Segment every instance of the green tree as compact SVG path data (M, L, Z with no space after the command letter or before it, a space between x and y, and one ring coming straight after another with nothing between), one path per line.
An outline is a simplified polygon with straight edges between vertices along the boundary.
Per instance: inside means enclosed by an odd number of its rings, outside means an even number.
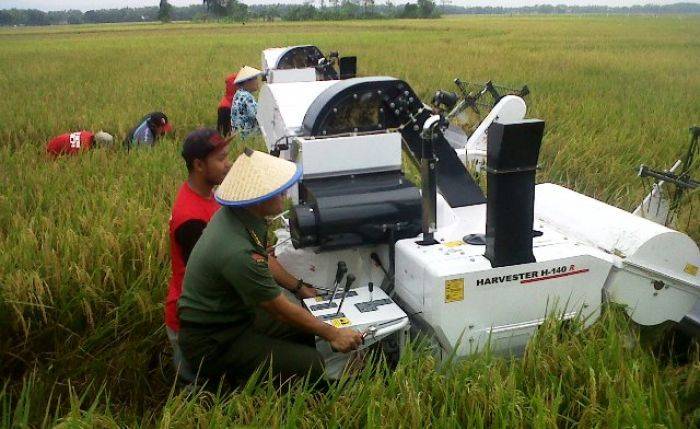
M172 19L172 5L166 0L160 0L158 18L162 22L170 22Z
M417 0L418 13L418 17L423 18L428 18L433 16L436 11L436 3L431 0Z

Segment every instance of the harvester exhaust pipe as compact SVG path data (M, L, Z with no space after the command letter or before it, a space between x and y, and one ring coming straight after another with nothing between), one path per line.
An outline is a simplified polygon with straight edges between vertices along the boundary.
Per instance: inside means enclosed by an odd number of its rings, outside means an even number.
M487 144L487 168L486 252L485 256L491 263L494 268L535 262L532 248L534 211L535 179L540 147L544 129L544 120L530 119L516 122L502 123L495 120L489 128Z

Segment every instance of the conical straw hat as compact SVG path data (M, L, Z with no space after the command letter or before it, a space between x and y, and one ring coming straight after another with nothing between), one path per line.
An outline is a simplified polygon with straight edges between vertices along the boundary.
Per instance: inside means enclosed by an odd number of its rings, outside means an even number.
M238 84L243 82L257 77L261 75L262 71L252 67L248 66L244 66L236 75L234 83Z
M236 160L215 193L216 200L221 204L227 206L243 207L257 204L267 200L281 193L296 183L302 175L302 168L293 163L262 152L246 149Z

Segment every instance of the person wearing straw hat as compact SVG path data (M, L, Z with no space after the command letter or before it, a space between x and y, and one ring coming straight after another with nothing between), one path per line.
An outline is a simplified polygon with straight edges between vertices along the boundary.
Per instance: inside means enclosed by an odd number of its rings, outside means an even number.
M51 139L47 144L46 151L53 156L66 155L74 155L95 147L109 147L113 145L114 140L113 136L103 131L95 133L87 131L79 131L75 132L62 134Z
M242 382L261 365L269 365L274 375L285 378L310 374L315 379L322 377L324 370L322 360L315 347L315 335L324 338L338 351L347 352L356 349L362 342L362 335L356 330L335 328L316 319L306 310L292 302L282 292L282 287L274 279L266 252L267 242L266 218L277 215L284 210L284 192L298 181L301 175L301 166L265 153L247 149L236 160L226 177L215 193L215 198L224 207L214 215L189 257L182 294L178 302L180 325L179 342L186 359L206 378L226 377L230 381ZM301 280L289 290L298 294L306 287ZM268 315L268 321L258 322L259 310Z
M263 73L259 70L245 65L237 74L234 82L238 87L233 99L231 109L231 128L244 138L259 131L258 123L256 118L257 108L257 104L253 95L259 88L259 83L258 79Z

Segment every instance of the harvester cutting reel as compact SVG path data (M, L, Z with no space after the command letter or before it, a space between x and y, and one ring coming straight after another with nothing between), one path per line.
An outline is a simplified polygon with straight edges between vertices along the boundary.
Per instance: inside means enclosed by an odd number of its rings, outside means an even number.
M677 218L678 210L685 198L700 187L700 182L692 177L691 174L698 171L700 150L699 140L700 136L700 126L694 126L690 128L691 138L686 152L682 159L677 160L669 170L656 170L642 164L639 169L638 174L641 179L651 178L655 181L650 192L639 206L635 209L634 214L666 226L674 225ZM664 192L664 185L672 185L673 189Z
M459 90L460 94L451 91L437 90L432 100L432 103L439 113L444 115L447 120L458 116L470 108L477 115L482 116L482 111L479 109L485 109L485 114L497 104L501 99L507 95L514 95L523 98L530 93L528 86L526 85L519 89L515 89L494 85L491 80L482 85L468 82L463 82L458 78L453 80Z
M494 85L490 80L484 84L465 83L456 78L454 82L461 94L440 90L436 92L432 100L433 111L445 117L450 124L443 134L462 162L467 167L478 177L479 172L483 172L486 163L488 130L493 121L510 122L525 119L526 109L526 104L523 98L531 92L526 84L519 89L510 88Z

